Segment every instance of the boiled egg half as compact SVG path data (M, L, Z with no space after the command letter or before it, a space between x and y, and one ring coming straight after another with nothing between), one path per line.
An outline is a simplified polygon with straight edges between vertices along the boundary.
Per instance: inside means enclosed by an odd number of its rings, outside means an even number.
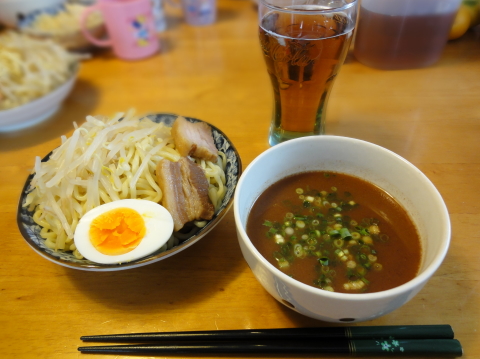
M136 199L125 199L104 204L92 209L83 216L77 225L74 235L74 241L78 251L87 259L94 262L104 264L116 264L128 262L147 256L161 248L169 239L173 232L173 220L171 214L161 205L151 201Z

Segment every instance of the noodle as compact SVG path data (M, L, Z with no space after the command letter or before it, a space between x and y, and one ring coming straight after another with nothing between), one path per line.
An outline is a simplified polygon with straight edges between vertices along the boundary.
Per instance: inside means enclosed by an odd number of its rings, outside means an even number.
M42 12L32 19L28 18L20 22L20 26L24 32L41 33L60 34L69 33L80 31L80 21L82 14L86 8L86 6L79 4L74 4L66 3L57 9L50 9L53 11ZM98 12L94 12L86 18L86 24L87 28L92 28L101 25L103 22L102 15Z
M72 75L78 61L86 56L69 53L58 44L50 40L40 40L8 30L0 34L0 110L10 109L24 104L49 93L67 81Z
M81 217L91 209L105 203L128 198L142 199L160 203L163 195L155 179L155 173L157 162L164 158L174 161L180 160L181 156L175 148L170 128L161 123L157 124L149 119L136 117L132 110L125 113L120 113L111 118L88 116L86 122L79 128L75 123L75 130L70 138L62 138L62 145L53 151L49 159L43 163L38 156L35 161L34 176L31 182L32 190L27 196L23 206L34 212L33 219L41 228L40 235L44 239L47 247L56 250L72 251L75 258L83 258L76 249L73 240L75 229ZM208 194L217 212L226 193L225 185L226 179L224 171L226 164L226 156L220 151L217 163L194 159L204 170L209 185Z

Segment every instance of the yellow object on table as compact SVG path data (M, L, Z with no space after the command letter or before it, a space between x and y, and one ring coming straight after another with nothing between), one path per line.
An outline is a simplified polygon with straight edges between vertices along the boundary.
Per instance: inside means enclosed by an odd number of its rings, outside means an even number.
M449 34L449 40L457 39L464 35L468 30L468 29L480 24L480 0L464 0L460 6Z

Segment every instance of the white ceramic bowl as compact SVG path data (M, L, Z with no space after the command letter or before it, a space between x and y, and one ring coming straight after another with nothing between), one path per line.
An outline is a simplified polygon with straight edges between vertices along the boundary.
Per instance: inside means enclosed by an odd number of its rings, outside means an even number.
M5 110L0 110L0 132L8 132L20 130L34 125L46 120L56 112L60 107L63 101L70 93L76 81L78 71L75 70L70 79L49 93L41 97L20 106Z
M234 212L238 238L242 253L253 273L262 286L278 301L300 313L313 318L330 322L356 322L374 319L395 310L413 298L422 288L442 263L449 247L451 231L448 211L440 194L427 177L413 165L398 155L377 145L356 139L334 136L313 136L288 141L270 148L255 159L245 170L238 184L234 201ZM265 189L282 178L295 173L315 170L338 172L354 175L375 184L389 193L409 212L417 227L422 241L423 257L419 274L412 280L396 288L376 293L348 294L325 291L302 283L289 277L267 261L254 247L246 233L246 225L250 209L257 198Z
M17 27L19 21L19 17L27 16L38 10L40 10L61 4L67 0L0 0L0 23L8 27L15 28Z

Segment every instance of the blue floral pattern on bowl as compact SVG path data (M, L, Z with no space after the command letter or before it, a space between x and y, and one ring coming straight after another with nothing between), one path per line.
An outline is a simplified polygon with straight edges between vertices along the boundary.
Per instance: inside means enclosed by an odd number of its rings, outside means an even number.
M22 207L27 195L32 189L30 184L34 174L30 175L27 179L20 198L17 216L17 222L21 233L28 244L39 254L45 258L57 264L71 268L90 271L111 271L128 269L138 267L156 262L167 258L187 248L202 238L219 223L233 203L234 194L242 169L241 159L236 149L224 133L213 125L209 124L211 128L216 148L226 154L227 161L225 173L226 177L226 194L219 209L212 219L204 226L187 238L183 238L179 243L170 241L159 250L146 257L129 262L115 265L106 265L95 263L85 259L78 259L70 252L56 251L47 247L44 240L40 235L40 227L32 219L33 212L29 211L27 207ZM163 123L170 128L179 115L163 113L155 113L145 116L157 123ZM203 122L195 118L185 117L189 122ZM50 152L42 161L47 161L51 154Z

